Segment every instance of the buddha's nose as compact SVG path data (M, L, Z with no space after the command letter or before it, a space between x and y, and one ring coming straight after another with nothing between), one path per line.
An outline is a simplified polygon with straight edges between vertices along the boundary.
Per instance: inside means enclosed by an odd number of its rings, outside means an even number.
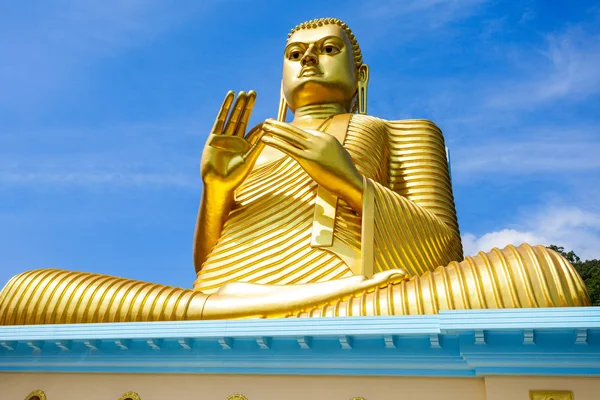
M311 44L307 49L303 56L301 60L301 64L304 68L304 66L314 65L318 65L318 57L314 52L314 44Z

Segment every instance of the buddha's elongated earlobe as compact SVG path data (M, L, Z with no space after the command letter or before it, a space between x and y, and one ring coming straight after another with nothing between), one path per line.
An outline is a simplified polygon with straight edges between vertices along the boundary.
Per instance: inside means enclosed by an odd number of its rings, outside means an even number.
M368 65L362 64L358 71L357 94L357 101L358 105L357 109L358 113L363 115L367 113L367 97L369 74L369 70Z
M287 111L288 106L284 95L283 86L283 80L281 84L279 108L277 119L282 122L285 122Z

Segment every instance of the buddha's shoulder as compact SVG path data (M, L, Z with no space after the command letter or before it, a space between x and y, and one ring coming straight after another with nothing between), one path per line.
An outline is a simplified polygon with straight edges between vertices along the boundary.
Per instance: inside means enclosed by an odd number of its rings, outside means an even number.
M359 124L376 126L387 129L389 133L398 135L412 133L420 133L443 137L441 129L432 121L425 119L414 119L392 120L388 120L369 115L356 114L352 116L352 121Z

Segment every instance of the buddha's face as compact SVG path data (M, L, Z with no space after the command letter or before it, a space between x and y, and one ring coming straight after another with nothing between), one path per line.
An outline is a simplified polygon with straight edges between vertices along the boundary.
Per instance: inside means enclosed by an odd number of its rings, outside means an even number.
M338 103L349 109L357 88L356 70L351 43L342 28L336 25L324 25L324 26L312 29L304 29L294 32L287 42L284 54L283 79L283 87L284 95L289 106L294 111L301 106L330 103Z

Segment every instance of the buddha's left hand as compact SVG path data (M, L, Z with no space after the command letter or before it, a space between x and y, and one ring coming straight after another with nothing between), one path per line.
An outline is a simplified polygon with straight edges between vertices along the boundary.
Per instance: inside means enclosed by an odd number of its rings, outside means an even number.
M363 178L353 162L350 155L334 136L314 130L304 130L284 122L269 119L264 122L263 127L264 134L261 140L266 144L275 148L295 159L306 172L320 185L333 194L343 199L358 213L362 213Z

